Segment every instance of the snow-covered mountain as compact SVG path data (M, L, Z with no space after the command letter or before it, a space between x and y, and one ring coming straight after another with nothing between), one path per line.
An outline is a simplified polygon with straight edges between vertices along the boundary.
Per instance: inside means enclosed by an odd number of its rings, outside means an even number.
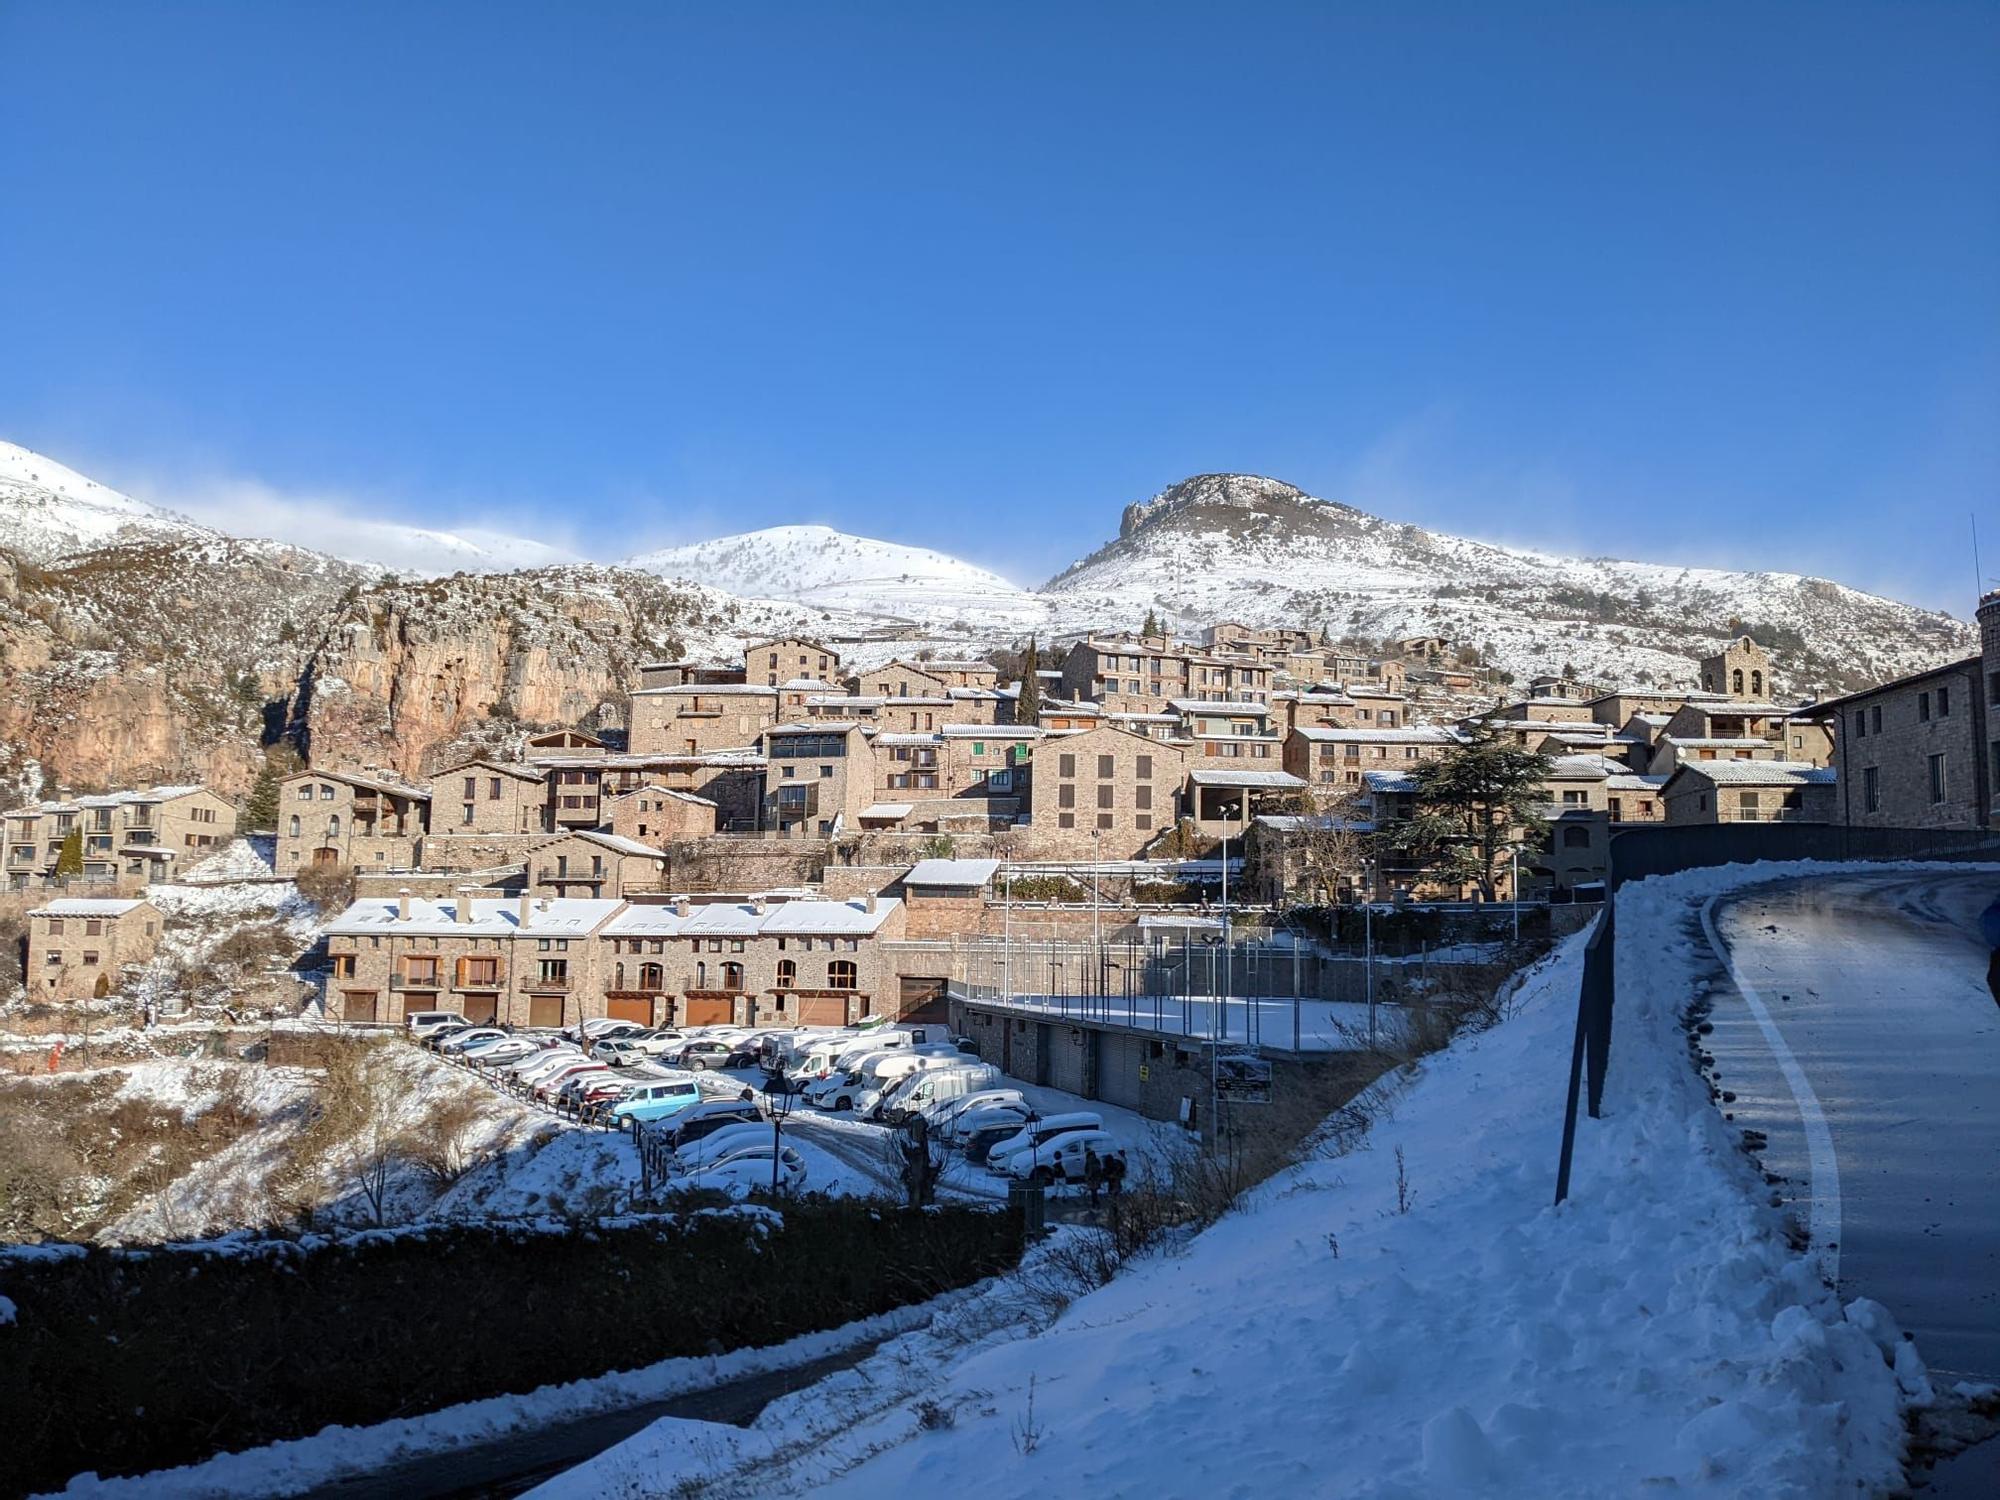
M123 494L27 448L0 440L0 544L39 562L123 540L222 540L246 530L255 536L373 568L421 576L548 567L581 561L575 554L541 541L483 528L439 529L365 517L336 502L287 497L256 486L230 482L212 493L190 490L183 503L214 518L254 517L251 527L215 526Z
M629 559L626 566L668 577L703 582L742 596L789 600L819 608L890 616L936 626L962 625L968 632L1040 629L1048 612L1040 599L988 570L937 551L847 534L821 525L787 525L657 551Z
M17 445L0 440L0 542L33 561L44 562L58 556L120 540L189 540L220 535L187 519L119 493L63 465Z
M1181 628L1228 618L1375 638L1436 634L1481 651L1484 660L1521 674L1573 666L1578 675L1601 682L1689 681L1694 660L1746 628L1776 650L1787 686L1797 689L1854 684L1934 664L1975 644L1971 626L1945 615L1793 572L1745 572L1560 556L1463 538L1387 521L1261 476L1202 474L1125 509L1117 538L1052 579L1043 590L1058 629L1075 630L1136 619L1150 608Z

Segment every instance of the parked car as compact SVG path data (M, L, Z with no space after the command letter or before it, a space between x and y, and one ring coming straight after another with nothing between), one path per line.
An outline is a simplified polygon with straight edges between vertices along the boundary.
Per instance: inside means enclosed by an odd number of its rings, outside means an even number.
M590 1048L590 1055L615 1067L628 1067L648 1055L642 1050L641 1041L637 1037L617 1036L598 1040Z
M491 1045L474 1049L468 1053L467 1060L474 1066L484 1070L490 1070L545 1051L544 1045L536 1039L524 1037L510 1037Z
M481 1042L501 1039L509 1035L504 1029L491 1026L474 1026L450 1036L440 1042L437 1049L441 1055L449 1056L462 1053L466 1048Z
M540 1052L512 1063L501 1070L501 1077L511 1086L518 1089L526 1089L542 1078L565 1066L586 1061L583 1054L569 1043L559 1043Z
M949 1139L962 1150L968 1161L978 1164L986 1162L992 1148L1020 1133L1025 1126L1028 1112L1026 1105L995 1105L964 1113L954 1122Z
M462 1026L466 1024L464 1015L456 1012L436 1010L408 1013L405 1018L407 1028L412 1037L420 1040L447 1026Z
M576 1104L576 1117L580 1123L608 1123L610 1108L630 1095L640 1086L620 1075L605 1079L594 1080L579 1091Z
M1102 1118L1094 1112L1081 1111L1045 1116L1031 1126L1025 1125L1014 1135L995 1144L987 1153L986 1164L989 1169L1003 1173L1011 1172L1012 1157L1026 1154L1032 1160L1046 1157L1049 1143L1063 1136L1083 1131L1102 1131Z
M759 1190L770 1190L773 1179L773 1148L768 1141L761 1146L743 1149L692 1171L677 1179L675 1185L693 1189L711 1189L724 1191L736 1196ZM807 1181L807 1171L803 1158L790 1145L778 1148L778 1188L781 1193L796 1194L804 1191Z
M553 1090L551 1102L558 1113L563 1114L573 1111L584 1089L596 1082L617 1076L607 1066L594 1063L585 1068L573 1071L564 1076L560 1085Z
M460 1048L446 1050L445 1056L463 1065L473 1065L486 1054L497 1049L506 1049L506 1055L526 1055L512 1051L518 1040L504 1033L498 1036L480 1038Z
M689 1078L644 1082L633 1085L630 1092L609 1109L607 1123L614 1128L630 1130L635 1134L640 1126L674 1115L699 1103L702 1097L698 1083Z
M1002 1084L996 1084L957 1097L938 1100L926 1105L921 1112L926 1116L934 1133L947 1134L968 1111L999 1105L1016 1105L1025 1114L1030 1107L1020 1089Z
M1018 1179L1049 1184L1063 1182L1074 1183L1087 1181L1086 1152L1094 1152L1101 1162L1115 1157L1123 1166L1126 1162L1125 1147L1114 1137L1103 1130L1081 1130L1067 1133L1045 1143L1038 1152L1017 1151L1007 1159L1006 1173Z
M419 1045L434 1052L440 1051L442 1043L469 1030L473 1029L469 1023L447 1023L418 1038Z
M684 1042L678 1049L661 1054L663 1059L692 1070L706 1070L725 1066L731 1054L730 1043L704 1038L697 1038Z
M895 1125L914 1115L921 1115L934 1132L939 1124L938 1116L959 1100L997 1091L1003 1076L998 1069L986 1064L974 1063L929 1070L905 1078L876 1107L876 1116Z
M675 1047L684 1040L683 1034L670 1028L662 1028L624 1039L646 1056L658 1057Z
M983 1064L968 1065L957 1051L933 1053L921 1048L913 1056L888 1062L877 1069L876 1088L857 1099L857 1108L866 1119L898 1122L916 1107L944 1094L963 1093L998 1082L998 1070Z
M673 1155L677 1169L685 1172L721 1159L734 1151L770 1143L774 1128L766 1122L746 1122L723 1127L676 1150Z
M676 1150L732 1125L765 1123L765 1118L754 1102L739 1099L705 1100L671 1117L663 1139L669 1150Z
M555 1068L535 1079L529 1090L530 1097L534 1102L553 1103L556 1095L564 1084L581 1072L602 1069L603 1065L596 1063L584 1056L579 1056Z

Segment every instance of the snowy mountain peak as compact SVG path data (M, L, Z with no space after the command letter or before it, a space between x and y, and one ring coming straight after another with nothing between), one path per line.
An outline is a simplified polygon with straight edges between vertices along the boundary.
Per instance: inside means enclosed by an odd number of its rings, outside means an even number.
M1121 515L1120 538L1126 538L1143 528L1199 509L1227 508L1255 511L1291 506L1324 504L1292 484L1264 476L1241 474L1203 474L1190 477L1162 491L1149 500L1128 505Z
M133 537L181 539L211 538L217 534L188 520L125 495L33 451L10 442L0 441L0 542L41 563L66 553Z

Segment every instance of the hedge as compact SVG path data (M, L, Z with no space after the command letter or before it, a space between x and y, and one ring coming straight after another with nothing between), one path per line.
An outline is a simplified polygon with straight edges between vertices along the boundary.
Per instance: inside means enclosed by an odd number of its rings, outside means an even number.
M962 1206L911 1212L839 1200L787 1203L781 1215L750 1207L581 1224L442 1225L334 1239L236 1239L211 1245L143 1250L68 1247L0 1253L0 1294L16 1305L0 1333L0 1494L59 1487L76 1473L134 1474L309 1433L332 1423L359 1425L689 1355L773 1343L889 1310L1002 1271L1019 1260L1021 1235L1013 1215Z

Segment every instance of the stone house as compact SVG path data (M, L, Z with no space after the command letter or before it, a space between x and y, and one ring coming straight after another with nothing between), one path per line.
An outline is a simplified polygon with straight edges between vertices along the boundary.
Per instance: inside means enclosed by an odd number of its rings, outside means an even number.
M608 829L620 837L656 846L664 840L702 837L718 831L718 807L712 799L650 781L632 789L605 796L603 801Z
M1634 822L1656 822L1665 820L1665 807L1661 796L1667 777L1625 772L1609 775L1605 787L1607 816L1611 823Z
M1532 899L1556 895L1569 899L1584 889L1603 886L1609 875L1609 820L1605 811L1568 807L1551 815L1539 849L1523 854L1519 862L1522 896Z
M157 947L162 927L161 912L143 899L59 898L28 914L28 949L24 978L27 995L36 999L75 1000L106 997L120 988L124 968L150 960Z
M553 826L553 809L549 806L550 786L543 771L531 764L474 758L440 770L427 779L431 806L430 831L435 834L488 835L547 833ZM566 753L555 758L570 759L573 755Z
M859 725L806 721L775 726L764 733L762 747L767 762L761 799L762 826L783 835L822 838L861 827L861 813L875 801L876 757L871 742Z
M1089 636L1071 646L1062 666L1062 692L1065 697L1092 701L1109 710L1143 712L1158 711L1174 698L1194 698L1209 701L1267 702L1273 685L1274 666L1253 658L1227 656L1159 637Z
M992 662L976 659L933 659L919 664L928 672L943 681L948 688L953 687L997 691L1000 687L999 670Z
M644 688L630 694L631 710L628 749L635 755L693 756L750 748L779 717L777 685L758 683L689 684Z
M775 688L781 683L797 679L814 679L829 685L840 677L840 658L837 652L818 642L803 638L785 637L753 643L744 649L744 682Z
M1045 738L1028 749L1031 822L1040 842L1063 851L1065 858L1133 859L1160 833L1176 825L1179 794L1185 779L1188 749L1108 726Z
M1436 758L1460 740L1452 731L1432 725L1391 729L1344 729L1308 727L1293 730L1284 743L1283 768L1317 790L1362 786L1364 774L1370 771L1403 770L1416 763Z
M896 659L882 666L850 676L846 684L848 691L856 696L886 698L945 697L951 682L942 675L933 673L922 664Z
M761 901L631 906L604 927L605 1013L650 1024L844 1025L873 1014L898 1014L900 1009L899 971L883 945L904 933L903 902L869 895L852 901Z
M1836 773L1829 769L1794 763L1766 760L1684 764L1669 777L1661 793L1667 824L1693 824L1792 822L1838 822Z
M55 884L53 872L70 831L79 834L83 868L78 880L94 884L137 884L168 880L234 837L235 810L228 801L203 787L161 786L35 804L6 813L4 835L6 883L12 889L34 889Z
M1200 833L1210 838L1236 838L1246 832L1246 825L1261 812L1278 811L1294 806L1307 784L1302 778L1281 769L1225 767L1202 761L1190 762L1181 805Z
M527 858L527 884L537 895L623 899L634 894L660 892L667 873L667 856L654 846L613 833L596 830L577 830L536 845Z
M861 814L865 826L923 831L984 831L1014 823L1025 803L1026 774L1016 769L1028 745L1041 737L1041 731L983 726L949 726L932 734L881 733L872 740L876 778L872 802Z
M1760 736L1733 738L1690 738L1684 740L1670 734L1662 734L1653 747L1646 769L1651 775L1670 775L1682 765L1724 761L1774 761L1780 759L1778 748L1773 742Z
M1581 700L1557 697L1528 697L1501 705L1492 716L1505 721L1534 721L1549 724L1590 722L1594 716L1589 704Z
M945 939L983 931L985 911L1001 861L988 858L939 858L921 860L902 876L900 883L906 914L904 935L911 939Z
M332 971L327 990L328 1017L347 1022L400 1022L411 1012L439 1009L456 1010L478 1023L555 1027L605 1013L598 933L624 906L619 900L539 897L526 893L509 900L477 898L464 889L450 902L407 896L361 898L323 927Z
M1978 607L1984 653L1816 705L1805 712L1831 730L1838 790L1836 820L1855 827L1959 828L1986 829L1994 826L1995 787L2000 787L2000 726L1995 726L1993 706L2000 703L2000 596L1990 595Z
M1225 621L1206 627L1202 634L1202 644L1211 651L1220 654L1251 656L1271 660L1281 666L1293 654L1314 650L1314 636L1310 630L1290 627L1255 627L1232 621Z
M602 739L578 729L566 728L531 736L523 744L523 758L530 762L551 758L598 755L605 754L607 747Z
M550 761L542 765L552 776L566 769L591 772L582 785L572 788L570 794L588 799L579 812L596 814L590 823L572 822L570 826L602 826L614 817L613 804L618 797L641 786L654 785L704 798L716 806L718 827L726 831L754 831L757 827L764 760L754 747L690 756L667 754L615 754L570 762Z
M349 771L314 769L295 772L281 781L277 849L277 873L289 875L309 866L349 866L358 870L412 868L418 861L422 839L429 826L430 792L380 770Z

